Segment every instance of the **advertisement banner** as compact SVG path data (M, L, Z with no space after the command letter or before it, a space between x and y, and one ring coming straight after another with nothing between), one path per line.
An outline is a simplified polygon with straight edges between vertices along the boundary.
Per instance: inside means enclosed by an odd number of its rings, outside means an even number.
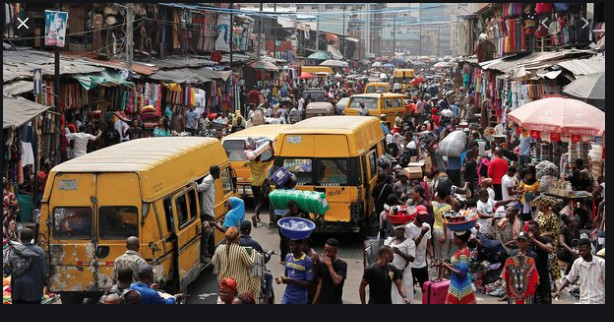
M64 47L67 24L68 12L45 10L45 46L51 46Z
M229 52L230 50L231 29L230 28L230 15L224 14L220 14L218 17L217 22L215 44L215 51Z

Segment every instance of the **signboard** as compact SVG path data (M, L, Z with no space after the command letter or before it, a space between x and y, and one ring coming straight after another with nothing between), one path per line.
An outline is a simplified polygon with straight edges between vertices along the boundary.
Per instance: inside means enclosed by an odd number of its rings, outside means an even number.
M300 136L287 136L287 143L292 144L301 144L302 142L302 137Z
M61 180L59 181L58 190L67 190L71 191L78 190L78 181L76 180Z
M33 72L33 94L36 95L42 94L42 73L41 69L34 69Z
M67 24L68 12L45 10L45 46L51 46L64 47Z
M217 21L216 33L215 46L215 50L218 51L229 52L230 50L231 29L230 28L230 15L226 14L219 14Z

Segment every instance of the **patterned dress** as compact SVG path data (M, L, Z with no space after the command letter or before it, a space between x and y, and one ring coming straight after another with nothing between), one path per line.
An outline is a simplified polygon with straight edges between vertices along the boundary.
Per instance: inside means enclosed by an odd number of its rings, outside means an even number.
M549 212L548 214L542 213L540 212L536 219L540 227L542 235L549 235L552 241L553 250L552 254L557 254L558 241L558 237L560 233L560 225L559 220L553 212ZM561 278L561 273L558 261L556 256L549 256L553 259L549 261L550 267L550 274L553 280L557 280Z
M452 273L448 292L446 299L445 304L477 304L476 299L471 286L471 280L467 273L468 273L470 257L470 250L466 247L459 250L451 257L451 264L453 268L461 272L461 276Z
M16 217L19 210L19 205L15 195L4 188L3 193L3 238L13 241L17 241L17 228Z
M534 259L528 256L515 256L507 259L502 273L502 276L505 281L506 289L508 297L508 304L533 304L533 299L539 279L538 273L536 268ZM534 253L532 256L536 256Z

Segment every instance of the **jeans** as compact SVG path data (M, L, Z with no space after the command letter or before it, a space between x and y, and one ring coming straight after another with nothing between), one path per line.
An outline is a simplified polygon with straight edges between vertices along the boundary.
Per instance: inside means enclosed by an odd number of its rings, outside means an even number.
M530 156L528 155L519 155L518 160L519 164L519 168L521 168L525 165L530 163Z
M264 275L265 287L265 296L269 298L273 297L273 276L270 272L266 271Z
M254 199L254 204L255 206L254 211L255 216L259 216L263 201L264 196L263 195L262 186L252 186L252 190Z
M501 201L503 197L502 194L502 185L500 184L493 184L493 189L495 192L495 201Z

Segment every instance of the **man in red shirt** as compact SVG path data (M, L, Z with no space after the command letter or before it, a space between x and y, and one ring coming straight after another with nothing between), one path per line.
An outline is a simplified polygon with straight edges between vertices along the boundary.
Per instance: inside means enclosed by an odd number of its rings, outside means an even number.
M507 173L509 166L507 161L503 157L502 150L498 147L495 151L495 158L490 162L488 170L488 177L492 178L493 187L495 191L495 201L502 201L502 187L501 185L502 181L502 177Z
M415 114L418 114L418 108L416 104L415 104L412 99L408 100L408 104L406 106L406 112L409 114L411 114L413 110L414 115Z
M256 86L253 87L253 88L248 94L249 103L252 104L256 104L254 105L258 106L260 101L259 94L259 93Z
M435 128L437 128L439 127L440 117L437 113L438 112L437 108L433 107L431 111L432 111L432 115L431 117L434 123Z

